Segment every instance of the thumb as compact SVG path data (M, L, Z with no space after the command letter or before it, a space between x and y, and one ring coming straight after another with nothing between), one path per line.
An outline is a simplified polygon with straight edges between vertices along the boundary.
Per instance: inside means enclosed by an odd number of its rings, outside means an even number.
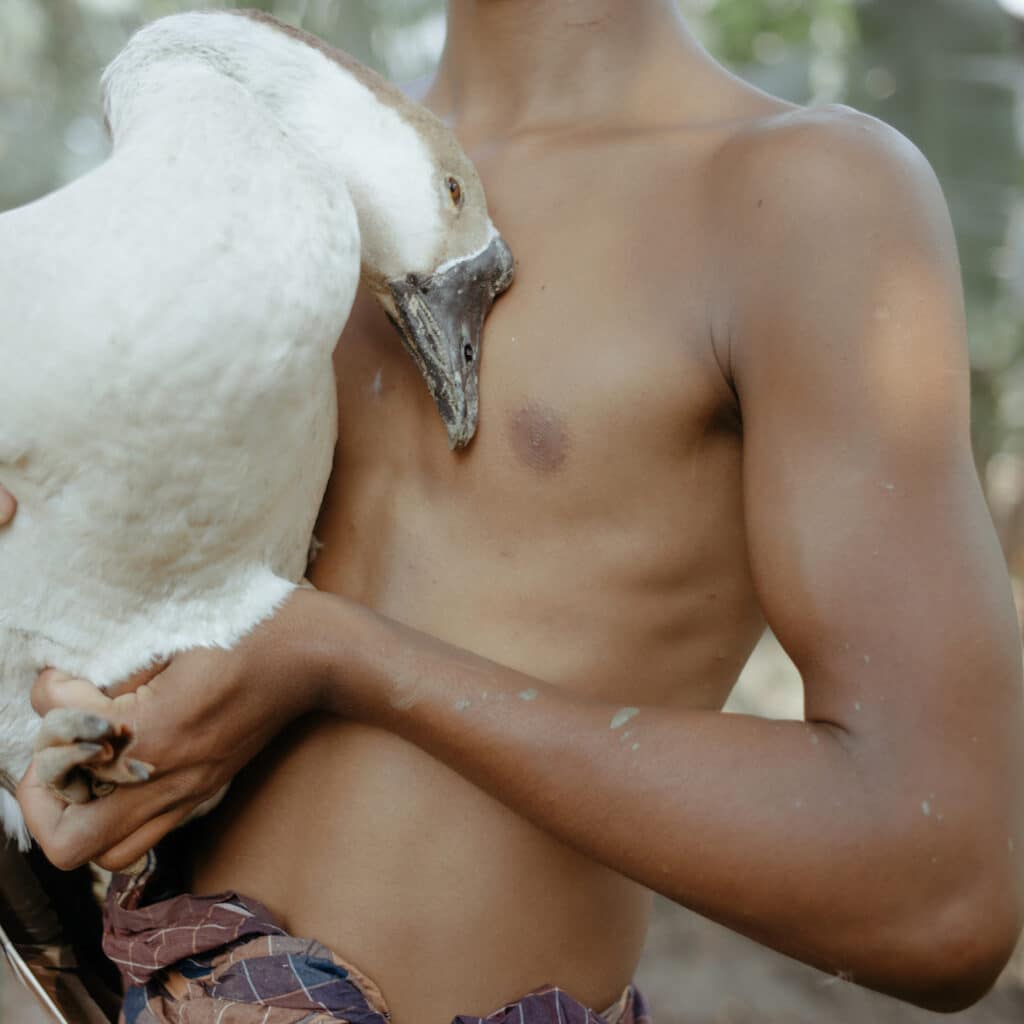
M51 668L47 668L37 677L31 691L31 705L38 715L44 716L51 710L58 707L72 707L104 716L108 715L112 700L91 683Z
M168 668L170 661L166 660L145 667L135 672L132 676L109 687L106 692L111 697L115 698L134 693L149 683Z
M47 668L39 674L32 688L30 698L33 709L42 717L55 707L72 707L110 717L114 697L133 693L152 680L168 666L167 661L140 670L127 679L110 687L105 692L88 681L52 668Z

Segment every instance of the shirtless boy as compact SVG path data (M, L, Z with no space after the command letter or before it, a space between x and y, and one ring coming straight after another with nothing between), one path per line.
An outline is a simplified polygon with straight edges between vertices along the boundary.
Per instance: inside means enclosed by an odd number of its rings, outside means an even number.
M483 348L480 434L465 453L451 454L429 398L391 327L367 301L359 304L337 350L341 445L317 534L325 545L311 572L318 591L300 592L233 652L189 651L139 691L110 701L52 671L39 678L36 708L82 702L132 726L154 779L85 806L65 808L27 773L19 795L37 840L54 863L126 866L241 770L227 803L205 822L190 881L194 894L234 890L263 902L292 935L314 937L377 981L397 1024L446 1024L457 1014L483 1015L547 982L598 1010L613 1003L630 981L641 951L653 890L787 954L926 1007L952 1009L979 999L1005 964L1022 926L1021 648L1006 574L971 457L964 313L953 233L937 181L919 151L889 127L843 106L806 110L767 96L731 76L699 47L668 0L450 0L448 47L425 103L451 123L481 172L493 215L520 261L515 287L493 309ZM772 722L719 712L767 621L804 676L807 722Z

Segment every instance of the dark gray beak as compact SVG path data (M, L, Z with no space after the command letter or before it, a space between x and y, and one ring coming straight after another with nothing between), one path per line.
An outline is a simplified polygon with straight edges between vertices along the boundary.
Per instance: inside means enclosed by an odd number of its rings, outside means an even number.
M478 421L478 378L481 340L483 325L495 299L510 286L515 273L511 250L499 235L485 249L475 256L451 264L429 277L413 275L387 283L397 311L396 325L406 348L422 374L446 427L451 450L464 447L473 439Z

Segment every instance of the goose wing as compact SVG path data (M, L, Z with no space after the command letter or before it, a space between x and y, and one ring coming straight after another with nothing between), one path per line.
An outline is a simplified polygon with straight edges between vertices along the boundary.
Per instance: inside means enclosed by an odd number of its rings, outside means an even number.
M52 663L106 685L147 663L154 655L200 644L231 643L273 606L303 573L309 537L330 468L336 420L331 353L351 306L359 276L359 231L348 194L231 80L198 69L185 69L163 112L119 141L106 164L66 188L0 218L0 478L19 497L19 515L0 538L0 768L15 778L26 765L35 723L26 699L34 674Z

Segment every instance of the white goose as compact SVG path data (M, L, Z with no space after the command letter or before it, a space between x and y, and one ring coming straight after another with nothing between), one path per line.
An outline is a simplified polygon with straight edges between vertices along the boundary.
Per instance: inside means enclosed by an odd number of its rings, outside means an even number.
M0 479L20 499L18 516L0 535L0 771L9 791L29 762L38 724L27 696L40 667L54 665L106 687L155 661L194 646L230 646L279 605L304 574L312 529L331 466L337 420L331 354L362 277L397 325L435 400L453 447L467 444L476 430L479 335L492 301L512 282L512 256L491 223L479 177L447 128L377 75L312 37L255 13L205 12L167 17L139 31L103 75L104 104L114 146L108 162L64 189L0 218ZM12 795L0 788L0 815L7 833L28 839Z

